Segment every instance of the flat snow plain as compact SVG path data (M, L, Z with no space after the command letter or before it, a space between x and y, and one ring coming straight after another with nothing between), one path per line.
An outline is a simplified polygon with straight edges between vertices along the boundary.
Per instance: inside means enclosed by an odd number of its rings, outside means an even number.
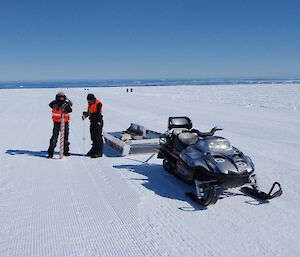
M73 155L62 160L45 158L52 129L51 112L48 104L60 89L42 89L0 90L0 161L0 257L50 257L131 256L231 256L264 256L300 256L299 236L300 230L300 85L259 85L241 86L188 86L166 87L136 87L133 93L126 93L126 88L63 89L74 104L70 132L70 150ZM166 130L168 116L186 115L191 118L195 128L205 131L216 125L225 129L218 134L225 137L251 157L256 166L258 181L262 189L268 190L274 181L280 181L284 191L281 197L264 204L242 195L239 189L229 189L214 206L203 208L187 198L184 193L192 188L164 171L160 160L150 154L119 157L109 147L105 147L104 157L100 159L90 159L81 155L90 147L88 120L82 122L81 114L86 108L86 93L93 93L103 101L105 131L117 131L126 129L131 122L140 123L151 129L162 132ZM86 140L82 141L84 129Z

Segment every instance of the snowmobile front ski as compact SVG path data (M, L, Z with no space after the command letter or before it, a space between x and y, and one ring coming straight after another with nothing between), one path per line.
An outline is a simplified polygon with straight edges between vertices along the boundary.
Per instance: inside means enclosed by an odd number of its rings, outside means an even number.
M274 182L269 192L270 193L268 193L261 191L254 187L250 188L251 187L245 187L241 188L241 189L243 193L252 197L256 199L263 200L269 200L278 197L282 195L282 189L280 183L276 182ZM278 188L275 192L274 189L277 185Z

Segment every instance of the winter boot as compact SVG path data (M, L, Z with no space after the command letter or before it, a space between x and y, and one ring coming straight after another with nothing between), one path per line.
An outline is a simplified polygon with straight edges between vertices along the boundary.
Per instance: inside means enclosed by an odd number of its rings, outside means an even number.
M99 145L96 145L95 150L91 156L89 157L93 158L97 158L102 157L102 152L99 147Z
M93 145L92 147L88 152L86 155L86 156L90 157L95 154L95 148Z
M66 156L70 156L69 149L69 145L71 144L67 141L65 141L64 146L64 151L63 155Z
M96 153L90 156L92 158L97 158L102 157L102 153Z
M48 154L47 158L49 159L53 158L53 152L48 152Z

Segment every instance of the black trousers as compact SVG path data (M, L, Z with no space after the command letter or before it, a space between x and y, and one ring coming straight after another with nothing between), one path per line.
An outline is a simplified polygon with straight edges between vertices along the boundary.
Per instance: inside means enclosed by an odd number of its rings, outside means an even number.
M92 143L92 149L91 149L93 154L103 154L103 141L102 137L103 121L99 122L97 122L91 121L90 128L90 132Z
M48 153L52 153L52 155L57 144L59 134L60 130L60 122L54 122L52 136L50 139L50 143L48 151ZM65 127L64 144L64 153L68 153L69 151L69 147L70 143L68 142L69 132L69 122L65 122Z

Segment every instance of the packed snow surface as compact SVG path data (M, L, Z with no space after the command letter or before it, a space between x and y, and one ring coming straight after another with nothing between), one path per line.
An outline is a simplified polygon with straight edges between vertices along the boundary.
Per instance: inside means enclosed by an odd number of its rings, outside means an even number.
M45 158L52 130L51 111L48 104L60 89L22 89L0 90L0 117L1 121L0 136L0 257L6 257L129 256L232 256L273 256L300 256L299 236L300 232L300 100L300 85L258 85L240 86L191 86L134 88L133 93L127 93L125 88L64 89L65 93L74 102L70 131L70 147L72 156L59 160L57 153L54 160ZM127 128L132 121L141 124L150 129L162 132L166 130L168 116L190 116L195 128L205 132L215 125L225 129L217 133L230 140L233 145L238 147L254 161L260 189L268 191L273 181L280 181L284 194L266 204L242 195L239 189L229 189L215 205L204 208L189 200L184 193L193 190L193 186L187 185L163 170L160 160L151 154L135 155L120 157L106 145L103 159L90 159L82 155L90 149L89 120L81 121L81 114L86 108L86 93L93 93L103 101L104 131L119 131Z

